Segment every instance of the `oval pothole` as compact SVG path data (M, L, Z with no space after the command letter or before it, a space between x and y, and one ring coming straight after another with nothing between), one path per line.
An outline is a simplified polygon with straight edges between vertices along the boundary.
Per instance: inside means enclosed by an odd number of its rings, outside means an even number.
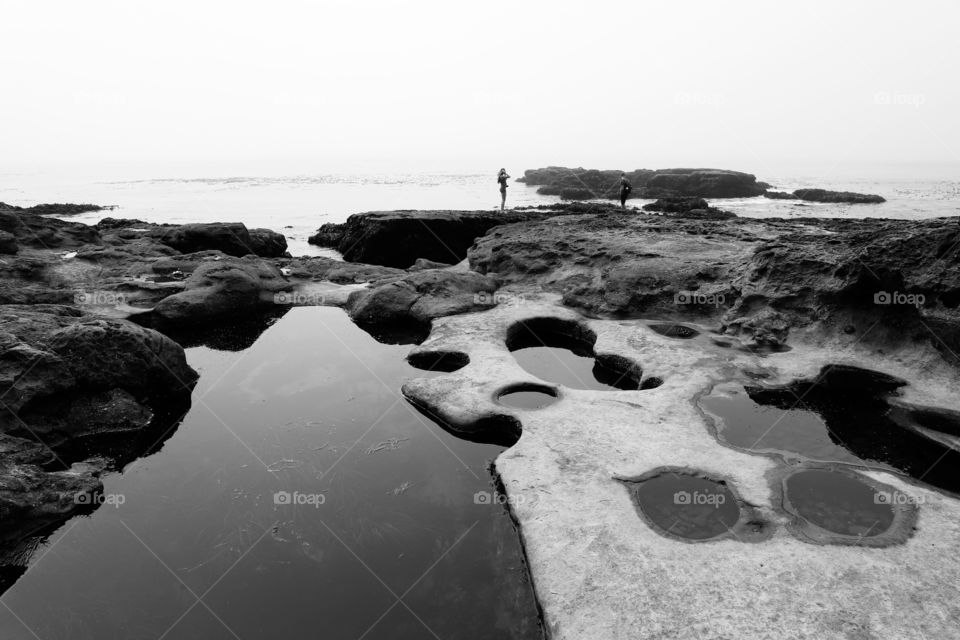
M556 389L543 385L524 383L523 384L511 385L497 392L494 397L498 403L511 408L527 410L535 410L544 408L553 404L558 401L559 395Z
M407 357L407 362L412 366L418 369L437 372L454 372L468 365L470 361L469 357L466 353L455 351L421 351L410 353Z
M636 390L641 388L642 369L636 362L626 357L615 354L597 354L594 349L597 337L592 330L578 322L558 318L542 317L520 321L511 326L507 333L507 346L520 366L526 371L543 380L575 389L596 390Z
M901 543L911 535L916 521L918 499L868 477L845 469L806 467L786 473L780 483L783 509L795 519L788 528L802 540L819 544L833 544L881 547Z
M664 470L643 479L622 481L627 485L634 503L647 522L663 535L690 541L706 541L733 534L741 518L741 508L737 497L724 481L719 481L690 472Z

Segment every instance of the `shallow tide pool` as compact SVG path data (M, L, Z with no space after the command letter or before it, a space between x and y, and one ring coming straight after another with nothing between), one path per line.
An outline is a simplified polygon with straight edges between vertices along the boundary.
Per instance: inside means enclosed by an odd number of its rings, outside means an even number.
M74 517L56 530L37 549L26 572L2 595L0 639L131 639L420 638L540 638L539 618L517 533L503 505L496 500L487 464L503 447L460 440L441 429L405 402L399 391L404 378L441 375L412 368L403 360L410 347L380 344L350 322L339 308L294 308L266 329L251 346L232 351L200 346L188 348L189 363L201 373L190 411L155 451L105 478L104 503L89 516ZM229 349L230 339L213 343Z

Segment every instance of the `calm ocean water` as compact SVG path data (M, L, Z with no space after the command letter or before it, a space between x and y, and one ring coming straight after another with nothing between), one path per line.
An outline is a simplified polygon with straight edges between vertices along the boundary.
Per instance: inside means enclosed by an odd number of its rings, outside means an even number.
M137 218L153 222L191 222L240 221L251 227L265 227L284 232L294 255L324 254L328 252L306 244L307 237L325 222L340 222L355 212L401 209L494 209L500 207L495 172L446 174L428 173L405 174L399 173L352 175L340 174L269 177L170 178L129 180L123 181L22 173L0 175L0 201L23 206L44 202L88 202L119 207L114 211L86 214L71 219L92 224L105 216ZM759 198L720 200L715 205L746 217L882 217L912 219L960 215L960 171L953 180L949 171L938 171L935 178L878 171L882 178L829 178L817 175L757 176L781 190L790 191L804 186L882 194L889 202L879 205L803 204ZM508 195L508 206L538 205L559 202L557 197L537 195L535 188L513 182ZM637 207L649 201L633 200L629 203Z

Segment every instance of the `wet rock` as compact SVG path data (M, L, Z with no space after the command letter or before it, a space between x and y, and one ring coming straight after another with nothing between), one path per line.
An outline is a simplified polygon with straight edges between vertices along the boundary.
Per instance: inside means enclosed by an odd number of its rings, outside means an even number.
M96 318L66 306L46 305L2 305L0 309L0 320L5 331L0 336L0 389L7 411L0 415L0 433L41 435L49 446L75 436L144 428L150 423L150 405L189 401L189 394L198 376L187 364L182 348L165 336L127 321Z
M255 255L263 257L281 257L287 255L287 242L284 234L263 228L257 228L249 230L250 240L250 247Z
M184 282L184 290L161 300L154 308L152 314L161 326L167 325L174 326L213 320L229 314L254 312L274 304L274 294L283 290L289 286L277 266L252 257L204 261Z
M0 231L0 254L15 254L20 250L16 238L13 234L6 231Z
M473 272L453 272L442 270L426 270L409 274L401 278L350 295L347 306L350 316L361 325L374 325L410 322L427 323L434 318L490 308L492 294L497 288L496 282L492 279Z
M54 459L52 453L48 447L36 441L7 435L0 433L0 460L8 464L45 464Z
M188 253L205 250L217 250L231 256L240 257L250 254L266 257L278 257L286 254L286 240L283 235L266 229L255 229L251 231L242 223L204 223L200 224L185 224L165 229L159 238L160 242L168 245L184 253Z
M84 498L102 490L102 484L98 476L104 469L103 461L92 460L75 464L68 470L48 472L34 465L12 463L0 461L0 541L15 540L36 530L46 524L64 519L90 503Z
M30 247L38 249L57 249L76 248L86 244L98 243L100 236L94 228L83 224L63 221L53 218L48 218L22 211L0 210L0 230L13 235L20 247Z

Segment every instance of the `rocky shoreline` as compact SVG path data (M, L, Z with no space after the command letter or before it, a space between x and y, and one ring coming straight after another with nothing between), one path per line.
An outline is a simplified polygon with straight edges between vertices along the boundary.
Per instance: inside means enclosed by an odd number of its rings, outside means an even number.
M704 573L668 559L675 545L630 525L632 541L624 540L623 517L634 509L622 487L607 484L613 475L635 478L650 470L641 462L651 457L622 426L604 436L606 422L637 420L638 393L664 398L641 410L643 424L660 424L669 437L646 434L652 451L732 480L778 532L784 521L761 482L772 470L770 459L733 452L678 424L703 421L692 401L734 368L761 365L784 382L841 359L874 365L930 387L913 393L930 405L948 406L960 350L960 231L956 218L927 220L739 219L694 202L663 201L656 216L599 204L571 203L506 212L411 211L353 214L344 224L323 226L311 242L338 249L346 260L289 256L282 234L235 223L164 225L108 217L93 227L8 208L0 216L0 395L6 414L0 421L0 535L7 546L90 506L85 497L100 491L99 473L118 463L76 443L120 438L134 457L170 432L187 408L197 375L187 364L178 334L300 305L342 305L357 324L382 341L422 344L413 353L453 353L463 372L408 384L403 393L450 425L490 429L490 416L504 413L489 401L496 385L527 380L505 360L504 334L513 323L532 317L560 317L592 326L606 352L639 362L660 381L655 389L586 395L564 391L557 409L520 415L524 439L495 463L509 493L556 491L546 510L521 506L517 513L553 637L588 637L569 615L601 570L610 571L614 589L664 569L653 566L613 569L617 549L653 549L693 587ZM748 355L725 360L709 349L677 347L670 337L630 337L642 318L711 329ZM954 501L945 501L932 522L919 516L923 541L934 535L953 541L948 518L959 511ZM554 554L573 545L576 530L592 541L608 536L599 549L563 569ZM593 504L596 532L561 504L560 500L616 501L613 513ZM934 570L911 542L901 548L906 561L917 562L944 581L956 578L955 562ZM809 549L776 533L778 544L797 564L811 560ZM554 450L549 432L558 427L576 447ZM678 185L692 178L668 172L645 183ZM864 558L856 547L833 561L854 566ZM637 614L611 617L636 632L643 624ZM604 602L589 596L581 609L600 616ZM704 567L733 572L726 564L701 559ZM887 474L870 472L889 484L904 485ZM648 606L659 595L633 594ZM813 578L791 564L801 582ZM777 601L794 616L805 612ZM661 632L672 623L656 617Z

